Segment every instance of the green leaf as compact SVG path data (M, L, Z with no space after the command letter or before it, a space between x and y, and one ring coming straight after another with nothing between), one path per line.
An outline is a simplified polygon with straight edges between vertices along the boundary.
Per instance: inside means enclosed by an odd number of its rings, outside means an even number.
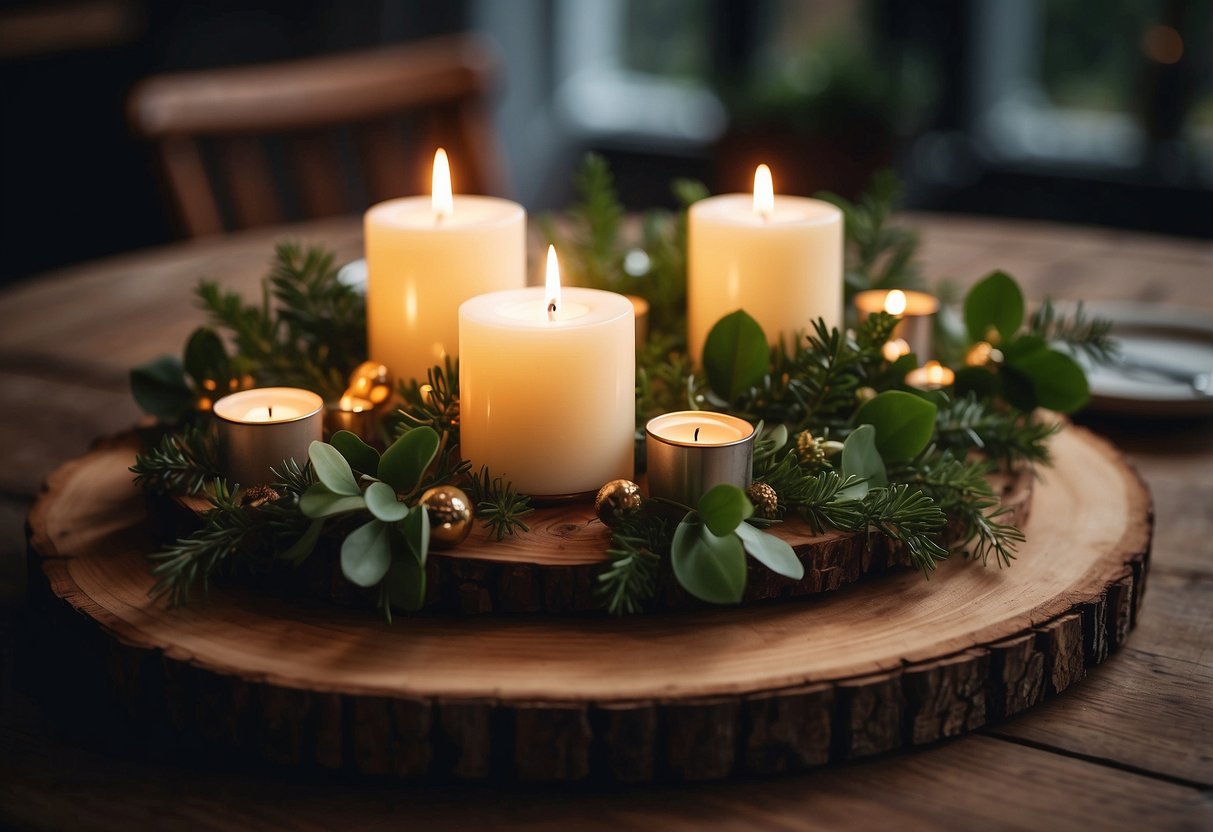
M407 549L395 551L389 570L384 578L389 600L392 605L408 611L420 610L424 603L426 592L426 572L414 553Z
M875 446L885 462L897 462L911 459L923 450L929 442L933 433L937 408L934 404L908 392L891 390L883 392L864 404L855 416L856 424L871 424L876 429Z
M349 431L341 430L332 435L329 443L338 450L354 470L373 476L377 476L379 461L379 453L355 434Z
M350 533L343 542L340 556L342 573L350 581L356 585L363 587L373 586L383 579L392 563L392 558L389 537L391 526L378 520L371 520Z
M212 329L201 327L193 332L187 341L184 353L184 370L194 381L198 389L205 389L204 382L209 380L217 384L225 384L231 376L229 360L222 340Z
M366 505L363 495L352 496L335 494L321 483L315 483L300 497L299 506L300 510L305 516L317 519L364 509Z
M718 395L731 403L753 386L759 383L768 370L770 358L766 337L760 325L743 310L738 310L722 318L713 326L706 339L703 357L703 365L710 387Z
M719 537L734 531L744 520L753 514L754 508L742 489L732 484L720 484L713 487L700 498L697 509L701 519L712 533Z
M145 411L163 422L176 422L193 407L195 395L186 382L181 360L173 356L163 356L132 369L129 377L132 394L137 404Z
M1014 279L1002 272L996 270L971 288L964 301L964 319L971 341L987 341L989 328L995 328L1003 342L1011 340L1022 323L1024 315L1024 301L1022 293Z
M740 539L746 552L775 573L796 580L802 579L804 575L804 567L792 548L786 541L743 522L736 529L736 534Z
M702 522L690 519L694 515L690 515L677 526L671 545L671 561L674 573L680 584L695 597L713 603L738 603L742 598L746 583L745 553L738 535L731 532L721 537L712 534Z
M398 525L412 554L423 567L427 563L431 529L426 507L419 504L413 508L403 522Z
M379 462L378 477L393 487L396 492L407 495L416 488L439 448L440 438L435 430L427 426L411 429L394 442L384 453Z
M850 434L844 443L841 462L842 474L844 478L851 476L862 477L864 481L841 491L838 496L837 500L855 500L862 499L870 489L887 486L887 474L883 459L876 447L877 430L871 425L861 425Z
M408 505L398 500L396 492L389 486L382 482L374 482L367 489L364 495L366 507L375 518L387 523L393 523L404 519L409 513Z
M313 551L317 543L324 524L324 519L315 519L295 543L280 554L279 558L295 565L302 563Z
M309 457L320 482L333 493L346 496L359 496L361 492L349 464L335 447L314 439L309 446Z
M1089 388L1085 373L1080 365L1065 353L1047 347L1016 358L1009 366L1029 379L1037 406L1064 413L1071 413L1085 405L1089 398Z

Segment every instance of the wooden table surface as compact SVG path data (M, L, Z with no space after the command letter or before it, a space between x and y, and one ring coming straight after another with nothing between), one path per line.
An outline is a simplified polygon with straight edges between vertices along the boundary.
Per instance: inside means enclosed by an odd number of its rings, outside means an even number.
M122 430L139 417L125 383L128 367L159 354L178 351L201 316L191 304L191 289L200 277L252 291L266 268L274 241L285 237L326 244L347 260L361 253L360 222L340 219L198 241L123 256L45 275L0 293L0 827L41 829L336 829L509 827L531 829L726 829L945 828L972 829L1213 829L1213 422L1082 420L1121 446L1155 494L1157 525L1149 585L1139 625L1123 649L1066 694L994 728L926 749L777 779L638 788L594 783L552 786L375 781L328 773L303 773L230 760L152 759L110 737L104 743L65 733L45 717L15 662L19 645L39 623L25 615L24 514L51 468L86 449L93 437ZM964 286L998 267L1017 277L1031 298L1122 299L1204 310L1213 319L1213 244L1077 227L918 214L907 220L922 231L924 271L931 281L949 278Z

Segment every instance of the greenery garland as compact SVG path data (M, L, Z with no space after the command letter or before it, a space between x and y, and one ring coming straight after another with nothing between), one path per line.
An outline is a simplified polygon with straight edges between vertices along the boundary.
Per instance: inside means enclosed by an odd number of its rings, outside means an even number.
M748 557L781 575L800 580L804 569L789 545L763 530L791 514L815 529L881 534L900 543L925 575L952 551L1008 566L1024 534L1008 522L987 477L996 470L1048 462L1047 440L1057 425L1032 417L1036 407L1071 413L1088 399L1085 375L1070 353L1106 360L1115 351L1105 322L1058 314L1048 301L1025 323L1023 295L1012 278L996 271L978 283L963 300L964 333L939 352L971 357L947 390L924 391L905 386L905 374L919 363L913 354L888 362L881 351L897 320L880 312L847 331L816 322L812 329L771 350L759 324L742 310L724 317L706 338L702 374L694 371L685 353L686 207L707 192L694 182L674 183L683 212L647 214L636 240L628 240L609 168L591 154L576 177L580 197L563 223L548 219L542 228L562 248L574 282L646 296L651 305L652 335L637 360L637 426L670 409L714 409L741 416L758 425L753 487L716 486L691 507L650 499L616 516L598 589L605 609L618 615L642 611L667 567L686 591L710 603L736 603L744 594ZM138 403L168 426L130 468L143 489L162 494L203 494L210 503L202 528L152 556L156 595L179 605L214 575L260 573L308 560L323 537L339 542L341 572L353 585L375 589L383 614L422 607L431 528L424 496L437 486L456 483L469 491L477 514L497 540L528 531L529 500L504 479L459 457L458 368L450 363L398 385L402 406L377 438L337 432L328 443L314 442L305 465L286 460L273 485L239 492L220 478L208 410L214 398L241 387L281 384L309 388L332 400L340 396L348 373L365 358L365 300L337 280L331 253L281 244L256 306L203 281L196 293L212 324L191 334L181 358L163 357L131 371L132 391ZM887 225L899 190L891 174L881 174L856 205L832 196L847 218L847 291L918 284L915 234Z

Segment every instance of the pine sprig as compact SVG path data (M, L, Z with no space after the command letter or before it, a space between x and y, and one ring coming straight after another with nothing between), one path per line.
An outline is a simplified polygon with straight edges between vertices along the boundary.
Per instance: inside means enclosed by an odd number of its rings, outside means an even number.
M937 538L947 521L947 516L930 496L904 483L869 490L862 501L849 500L827 505L825 512L832 525L844 531L867 532L876 531L903 544L911 556L913 564L926 575L935 569L938 562L947 559L949 552L940 545Z
M238 554L248 550L244 545L247 537L258 534L259 524L254 513L245 510L222 479L215 479L206 496L213 507L204 515L204 527L189 537L180 539L150 557L154 564L151 572L157 579L149 593L154 600L166 596L171 608L188 603L193 589L200 582L205 593L208 589L211 576L223 569L234 569Z
M422 384L415 380L403 381L398 385L403 404L399 411L405 422L397 428L396 435L401 435L413 427L428 426L436 430L443 439L458 445L460 416L459 395L459 361L448 356L442 365L435 365L427 371L426 383Z
M1061 426L1058 422L1049 423L1035 420L1029 415L999 407L992 401L979 399L971 393L965 397L950 399L939 406L936 415L935 442L941 450L949 450L961 454L970 450L979 451L1006 468L1021 462L1044 464L1049 462L1048 439L1060 430Z
M493 477L486 466L482 466L478 474L473 475L470 480L470 496L476 507L476 516L483 519L486 528L493 532L495 539L499 541L520 531L529 532L531 528L521 519L533 511L528 496L518 494L512 483L499 476Z
M1080 300L1071 315L1059 314L1051 300L1046 298L1030 318L1028 326L1029 333L1039 336L1047 341L1064 344L1072 350L1083 354L1094 363L1109 363L1115 360L1119 351L1118 343L1111 337L1112 321L1105 319L1088 317Z
M240 294L222 290L216 282L201 281L195 295L215 326L227 331L235 346L238 363L256 378L257 384L305 387L334 400L344 391L349 372L363 360L366 340L365 298L337 280L332 254L317 246L304 251L295 243L279 243L271 270L263 283L260 305L246 304Z
M199 492L207 482L220 476L216 444L213 432L205 425L187 425L181 432L164 434L157 446L136 456L135 463L128 469L136 475L134 482L151 493L182 495Z
M668 523L660 512L641 509L622 516L613 532L607 552L609 564L598 576L597 592L608 612L614 615L634 614L641 611L644 605L655 593L663 561L661 553L669 551L672 535Z

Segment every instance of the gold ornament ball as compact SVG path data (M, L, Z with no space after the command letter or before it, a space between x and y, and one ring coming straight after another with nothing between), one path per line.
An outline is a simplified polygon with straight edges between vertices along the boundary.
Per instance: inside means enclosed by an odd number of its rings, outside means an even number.
M423 493L419 502L426 507L431 530L430 535L430 545L437 549L451 548L461 543L471 531L474 515L470 499L461 489L450 485L442 485L430 488Z
M594 506L596 515L608 527L614 526L625 514L640 508L642 501L640 489L636 483L626 479L616 479L605 484L596 495Z

